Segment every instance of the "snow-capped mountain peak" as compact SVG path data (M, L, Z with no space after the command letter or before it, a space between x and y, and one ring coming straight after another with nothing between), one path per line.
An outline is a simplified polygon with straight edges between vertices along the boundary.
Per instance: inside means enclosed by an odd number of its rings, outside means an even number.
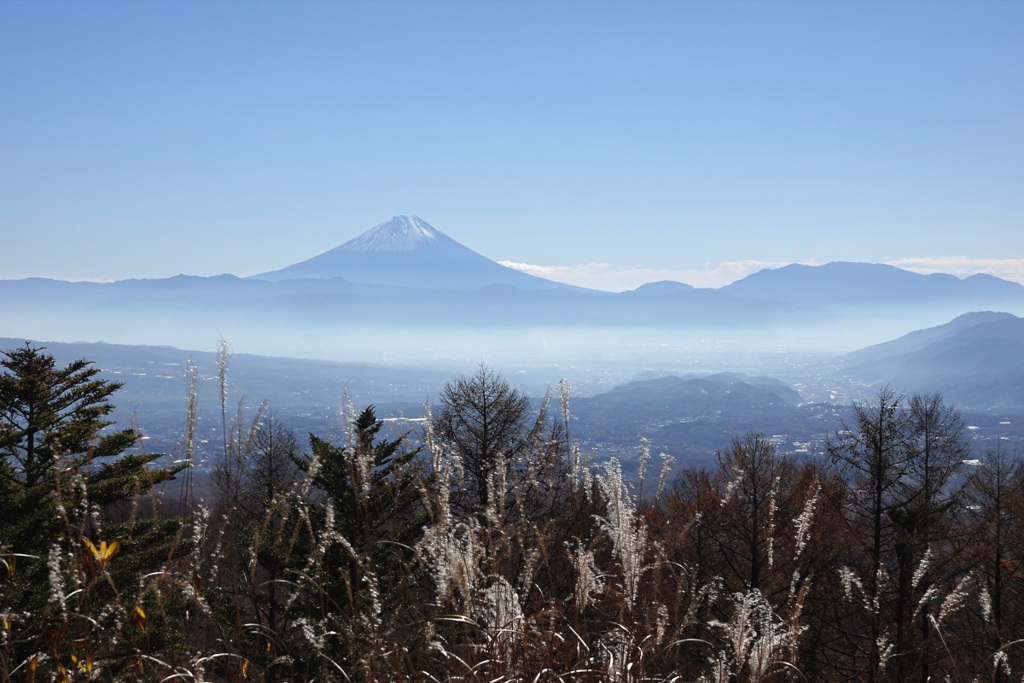
M380 224L342 245L341 249L348 251L378 252L411 251L425 247L434 246L446 239L445 235L417 216L395 216L390 221Z
M507 285L525 290L561 289L567 286L505 267L464 246L416 216L396 216L336 248L282 269L251 276L255 279L275 281L301 279L343 278L353 283L436 289L476 290L493 285Z

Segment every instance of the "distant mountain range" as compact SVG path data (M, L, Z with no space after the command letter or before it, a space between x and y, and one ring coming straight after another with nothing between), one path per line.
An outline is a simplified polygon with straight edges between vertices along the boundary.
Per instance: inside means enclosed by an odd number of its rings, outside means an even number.
M839 303L848 307L888 305L928 305L961 302L971 307L981 302L1020 302L1024 286L988 275L980 274L961 279L947 274L919 274L882 264L835 262L819 266L793 264L776 269L765 269L719 289L731 295L808 306L832 307Z
M184 397L182 361L192 355L207 378L216 374L212 355L178 349L213 349L220 335L244 352L233 358L229 380L257 402L268 397L296 431L326 434L340 427L342 394L414 416L452 373L482 361L518 368L516 378L537 383L538 367L547 367L543 381L557 381L562 370L604 388L609 377L645 376L600 394L573 398L573 430L593 450L633 458L641 435L678 458L705 461L746 430L759 430L776 439L782 451L814 452L842 414L831 388L843 385L843 395L869 394L873 385L886 384L909 391L941 391L950 403L974 411L971 419L992 433L1004 428L998 415L1024 408L1024 318L1024 286L989 276L921 275L884 265L841 263L764 270L720 289L699 289L679 282L656 282L619 294L567 286L506 268L461 245L417 217L399 216L332 250L291 266L248 278L230 275L87 283L38 279L0 280L0 348L11 349L26 339L43 340L63 363L77 356L92 359L113 379L129 382L118 398L123 423L137 410L155 447L171 449L180 432ZM737 354L781 355L818 336L817 350L856 348L862 336L891 340L823 363L823 377L807 366L802 371L824 400L805 400L790 386L770 378L733 374L666 376L665 366L734 367ZM206 415L219 413L215 386L202 390ZM304 360L369 361L375 365ZM206 420L207 429L216 431L218 420Z
M220 334L247 351L270 355L394 362L432 353L479 359L503 344L508 354L559 351L572 359L588 348L615 354L619 348L666 347L685 339L692 345L713 348L724 340L737 348L802 343L817 335L820 346L855 348L860 338L878 339L934 324L973 310L1004 310L1024 315L1024 286L989 276L976 276L962 280L948 275L922 275L875 264L833 263L818 267L796 266L765 270L720 289L698 289L676 282L650 283L630 292L612 293L567 286L504 267L463 246L417 217L398 216L323 254L285 268L244 279L230 275L93 283L76 283L39 279L0 281L0 335L59 341L102 341L130 344L169 344L184 348L209 348Z
M662 450L676 456L678 463L706 463L734 437L756 430L771 438L783 453L822 453L824 440L848 413L850 398L870 400L877 385L886 384L910 392L941 391L948 403L956 406L990 440L1009 433L1018 444L1022 427L1007 425L1005 415L1018 415L1024 406L1024 319L1009 314L985 312L963 315L947 323L852 353L816 367L804 368L792 385L774 378L732 372L674 375L652 370L641 370L638 379L621 383L590 383L590 395L575 395L571 401L571 434L587 451L620 457L631 473L642 435L648 437L655 455ZM444 382L469 367L401 367L279 358L237 354L231 360L228 379L232 405L243 395L249 396L249 414L264 397L278 416L299 434L341 434L344 395L361 407L374 402L382 415L422 416L423 405L437 395ZM117 395L118 423L140 423L156 450L172 452L180 436L185 400L183 361L190 357L198 364L203 382L200 398L204 438L216 441L220 421L214 354L157 346L45 343L61 364L80 357L93 361L106 378L126 383ZM537 400L544 382L552 382L561 370L551 367L540 378L536 367L527 375L518 372L508 378L532 383ZM847 387L842 398L808 399L806 382L817 383L812 394L823 395L822 388ZM0 338L0 350L21 345L20 338ZM575 380L600 372L578 366ZM407 431L411 424L399 418L394 428Z
M914 391L940 391L949 400L959 405L977 408L1024 407L1024 319L1006 313L980 312L963 315L944 325L917 331L900 338L846 355L844 361L846 373L865 382L884 383Z

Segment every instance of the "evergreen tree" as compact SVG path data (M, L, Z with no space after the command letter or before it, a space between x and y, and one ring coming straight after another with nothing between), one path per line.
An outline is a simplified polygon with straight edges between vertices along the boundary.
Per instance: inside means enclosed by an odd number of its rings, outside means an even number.
M99 371L86 360L78 360L59 368L54 358L27 344L23 348L2 353L0 383L0 479L4 490L2 514L7 523L0 531L0 542L22 552L37 551L69 528L77 528L83 524L93 533L102 518L86 519L86 513L129 499L174 476L183 466L151 470L146 466L161 455L124 453L138 443L139 435L131 429L107 431L114 424L106 418L113 409L108 398L123 385L97 378Z
M0 381L0 520L0 553L19 558L14 571L9 571L2 590L4 612L21 616L10 632L15 659L33 657L40 646L39 633L46 633L47 654L58 672L70 656L69 643L83 635L74 628L101 628L103 619L88 615L101 609L107 617L118 611L110 609L115 596L132 606L141 573L166 561L179 522L131 519L111 525L108 513L115 505L145 493L158 483L172 478L181 467L150 470L147 465L159 456L125 452L137 444L139 435L131 429L111 430L109 397L122 385L101 379L88 361L78 359L61 368L52 356L26 343L23 347L2 353ZM68 617L71 610L88 617L77 621ZM144 625L144 608L139 607L138 620ZM76 664L85 655L77 653Z
M308 623L331 624L318 655L349 664L348 652L371 641L384 629L400 621L397 610L416 601L407 592L415 591L414 582L406 581L412 562L412 549L428 520L421 501L421 471L414 459L420 449L408 447L405 439L379 438L384 422L376 418L372 404L352 422L347 446L337 446L310 434L311 454L296 458L296 465L310 476L318 502L309 511L312 548L301 548L293 555L294 571L301 576L308 593ZM300 663L313 653L291 652Z

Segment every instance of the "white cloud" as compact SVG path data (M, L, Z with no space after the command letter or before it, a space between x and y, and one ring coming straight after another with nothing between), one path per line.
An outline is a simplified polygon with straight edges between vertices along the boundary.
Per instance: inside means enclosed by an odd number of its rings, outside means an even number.
M1024 284L1024 259L973 258L959 257L909 257L886 262L891 265L915 272L927 274L940 272L954 275L960 278L980 273L984 273L1008 280Z
M634 289L646 283L667 280L682 282L701 288L716 288L735 281L761 269L781 267L789 262L770 262L749 260L709 264L697 269L660 269L637 267L616 267L606 263L595 263L557 266L549 266L503 261L499 261L502 265L558 282L607 291L624 291Z

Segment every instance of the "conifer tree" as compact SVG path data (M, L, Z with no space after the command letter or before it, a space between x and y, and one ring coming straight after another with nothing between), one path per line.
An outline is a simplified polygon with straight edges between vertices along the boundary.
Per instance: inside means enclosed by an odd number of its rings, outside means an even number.
M310 434L311 453L295 458L295 464L309 476L314 491L310 495L316 503L308 508L311 548L297 543L291 559L293 572L306 593L304 622L326 629L314 639L319 642L316 655L296 646L290 653L299 672L320 657L358 668L369 665L350 661L350 652L363 651L381 630L401 619L396 610L410 603L406 590L415 590L406 580L412 564L412 548L428 520L421 501L423 482L415 458L420 449L407 446L405 439L379 438L385 422L376 418L372 404L351 422L348 443L342 447Z
M528 458L540 466L559 464L560 456L564 453L565 433L556 422L549 425L546 400L537 414L532 414L529 397L511 386L498 372L481 364L477 372L468 376L460 376L446 383L442 390L433 428L444 443L459 458L464 475L463 485L453 496L453 507L463 516L485 518L484 509L498 502L492 498L495 478L506 480L510 489L513 479L526 479L525 463Z
M123 385L98 378L99 370L83 359L59 368L54 357L26 343L22 348L2 353L0 381L0 477L4 491L2 515L8 522L0 532L0 540L25 552L60 535L59 524L78 526L89 506L101 509L149 490L153 485L173 477L182 467L149 470L147 465L161 456L157 454L126 454L127 450L136 445L140 435L131 429L107 430L114 423L106 418L114 408L108 398Z
M402 439L379 439L384 423L376 418L373 406L368 406L355 420L351 442L347 447L338 447L316 436L310 435L311 455L298 459L299 467L309 473L314 460L318 465L312 484L326 494L333 508L337 531L358 554L367 553L373 556L373 568L379 572L385 571L396 548L395 543L410 545L427 521L419 505L420 492L415 480L419 473L411 464L419 449L405 448ZM356 563L350 558L337 566L348 566L355 581ZM393 544L379 544L386 539Z
M4 613L21 615L19 623L10 627L16 659L22 654L29 658L40 641L32 635L47 632L48 657L59 671L62 656L69 656L61 641L78 637L68 625L101 624L94 618L69 622L67 612L72 608L87 615L103 603L107 616L115 593L131 606L141 573L166 561L179 524L176 520L135 519L108 525L111 506L148 492L156 484L174 477L180 466L150 470L147 465L160 456L125 452L137 444L140 435L131 429L111 430L109 397L122 385L98 378L99 370L83 359L62 367L42 348L26 345L0 354L0 504L0 554L18 558L15 571L8 571L2 592Z

